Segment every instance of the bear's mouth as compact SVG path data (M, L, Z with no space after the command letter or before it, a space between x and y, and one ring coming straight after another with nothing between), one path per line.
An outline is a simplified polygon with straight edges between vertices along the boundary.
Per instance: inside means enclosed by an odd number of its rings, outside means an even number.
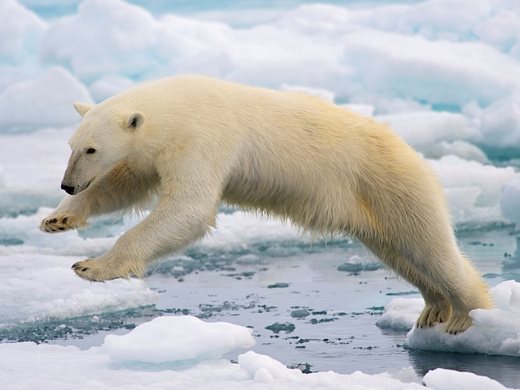
M75 194L77 194L83 191L88 188L95 178L92 179L85 184L78 188L75 192Z

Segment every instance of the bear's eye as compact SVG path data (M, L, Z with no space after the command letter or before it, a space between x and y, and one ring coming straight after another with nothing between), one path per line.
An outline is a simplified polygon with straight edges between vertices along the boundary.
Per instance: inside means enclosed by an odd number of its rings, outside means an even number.
M90 149L89 147L86 151L87 154L92 154L96 152L96 149L90 147Z

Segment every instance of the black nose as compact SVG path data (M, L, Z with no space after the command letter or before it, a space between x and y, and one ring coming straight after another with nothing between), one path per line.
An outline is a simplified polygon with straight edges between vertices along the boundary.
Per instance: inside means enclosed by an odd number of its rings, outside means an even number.
M61 187L61 189L68 193L68 194L72 195L74 192L74 187L69 186L62 184Z

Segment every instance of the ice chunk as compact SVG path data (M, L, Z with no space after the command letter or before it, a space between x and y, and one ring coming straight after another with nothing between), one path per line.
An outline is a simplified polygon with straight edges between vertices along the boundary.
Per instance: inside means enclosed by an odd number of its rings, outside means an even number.
M454 389L461 390L507 390L507 388L496 381L492 379L467 372L460 372L439 368L427 373L423 379L424 383L429 387L436 390L450 390Z
M357 255L353 255L344 263L340 264L337 268L338 271L349 272L355 273L363 271L374 271L380 269L383 265L379 262L372 261L364 259Z
M520 92L498 100L484 109L480 114L482 137L480 141L482 144L500 148L518 148L520 145Z
M270 218L241 211L238 211L231 214L226 214L222 213L218 215L217 228L212 234L205 237L201 245L207 247L235 247L257 241L262 241L297 240L308 239L309 235L302 236L295 227L288 223L282 222L276 219Z
M377 321L376 325L382 328L389 328L399 330L408 330L412 328L424 307L424 302L422 298L393 298L390 302L385 305L384 313L381 316Z
M14 0L2 0L0 3L0 15L4 16L0 25L0 35L3 39L0 39L0 62L7 62L13 64L17 64L26 60L31 56L35 56L39 49L41 39L48 25L37 16Z
M419 101L459 106L475 98L480 104L488 104L510 93L519 87L519 83L510 81L520 76L520 66L517 62L489 46L480 43L435 41L430 41L418 35L410 36L368 29L360 29L343 36L344 47L340 63L351 68L352 72L339 83L350 96L379 93L385 96L407 96Z
M488 310L482 309L473 310L470 314L473 320L473 326L461 334L451 335L445 333L443 323L428 329L418 329L413 326L424 305L422 299L411 299L397 298L393 299L386 305L384 313L377 323L378 326L402 330L412 328L406 339L406 346L416 349L470 353L482 353L490 355L500 355L520 357L520 283L513 281L506 281L489 290L498 308Z
M127 78L118 76L110 76L99 79L91 85L89 87L89 91L93 98L96 102L100 102L124 90L129 88L135 84Z
M517 10L509 9L507 2L502 1L499 7L496 7L495 12L490 12L490 17L482 20L474 25L473 31L481 41L489 44L504 52L508 52L517 58L519 53L514 50L518 43L520 36L520 18ZM515 3L509 2L509 6Z
M413 328L407 336L406 345L411 348L416 349L457 352L466 353L481 353L491 355L500 355L520 357L520 314L509 311L498 309L484 310L480 308L469 313L473 320L473 326L461 334L455 335L450 335L444 332L444 327L440 325L427 329L421 329Z
M510 221L516 224L517 227L520 227L520 178L517 178L505 183L502 189L502 194L501 198L500 203L501 210L504 216Z
M296 380L302 373L296 369L289 369L278 361L266 355L262 355L251 351L250 351L239 356L238 361L240 367L244 370L253 378L262 382L271 382L279 378Z
M70 125L79 122L79 115L72 109L72 101L91 101L88 91L76 78L63 68L59 67L51 67L35 78L21 81L11 85L4 90L0 92L0 126L4 131L13 132L32 130L47 127L58 127Z
M446 156L438 160L428 160L439 177L444 188L449 202L451 213L455 223L460 224L477 226L492 222L503 220L499 205L501 197L501 189L504 184L520 177L512 167L497 167L490 165L485 165L475 161L469 161L453 156Z
M51 24L42 43L42 54L45 61L70 67L74 74L83 80L93 80L101 75L105 76L109 74L130 77L141 76L153 67L154 60L150 58L147 51L157 38L156 33L157 24L154 18L143 8L129 4L120 0L86 0L79 5L77 14L70 16L64 17Z
M386 389L425 389L416 383L404 383L388 374L367 375L358 371L348 375L342 375L331 371L307 374L303 374L300 370L287 368L278 361L268 356L250 351L239 356L238 361L241 369L247 374L247 378L254 380L254 383L262 383L267 384L265 388L288 389L286 388L311 389L346 388L354 390L383 388Z
M490 1L458 0L456 9L450 10L451 0L431 0L408 5L402 4L385 6L374 9L355 12L350 16L358 23L384 30L406 34L419 34L433 40L448 39L455 40L468 38L471 33L472 28L492 14ZM470 8L472 12L466 12Z
M240 326L224 322L205 322L193 316L165 316L156 318L138 326L126 335L107 335L101 348L113 361L132 361L156 363L192 360L201 360L220 357L225 353L238 348L249 348L255 344L250 329Z
M113 281L109 284L88 284L81 280L70 270L70 266L77 258L31 253L30 247L25 246L18 249L10 249L0 246L0 268L3 274L4 280L0 287L0 326L11 326L30 321L34 321L78 316L153 304L158 298L157 293L150 290L143 281L137 280L128 281L124 280Z
M378 120L386 122L412 146L428 156L429 150L437 144L443 141L448 141L467 140L475 137L479 134L477 129L462 115L457 113L426 111L404 112L403 113L377 116Z
M350 21L359 24L383 30L407 34L419 34L433 40L471 41L479 39L493 46L499 50L514 55L514 48L520 34L520 24L518 3L513 1L491 0L458 0L456 9L451 9L452 0L430 0L409 4L399 4L359 10L350 13ZM473 12L466 12L469 8Z
M468 142L462 141L455 141L451 142L443 141L435 145L429 145L421 151L426 154L427 157L439 159L447 155L453 155L461 158L465 160L473 160L483 164L489 164L489 161L485 153L478 147Z

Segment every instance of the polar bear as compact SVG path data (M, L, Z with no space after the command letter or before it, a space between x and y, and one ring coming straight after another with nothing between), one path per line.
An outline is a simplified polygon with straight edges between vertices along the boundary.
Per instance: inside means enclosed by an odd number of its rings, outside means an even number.
M241 85L200 76L177 76L140 85L94 106L76 103L75 108L84 118L69 142L72 151L61 186L68 194L53 213L42 221L41 229L46 232L59 232L85 225L89 216L137 207L155 196L158 200L156 207L143 221L121 236L107 254L75 263L72 268L82 278L93 281L142 276L148 263L159 257L180 249L203 237L215 222L218 205L222 202L289 220L306 230L327 234L344 234L357 238L387 265L420 290L426 304L416 324L421 328L446 321L446 332L459 333L471 325L469 310L492 307L486 285L457 247L442 189L432 171L418 154L384 124L351 112L315 97L293 92L283 92Z

